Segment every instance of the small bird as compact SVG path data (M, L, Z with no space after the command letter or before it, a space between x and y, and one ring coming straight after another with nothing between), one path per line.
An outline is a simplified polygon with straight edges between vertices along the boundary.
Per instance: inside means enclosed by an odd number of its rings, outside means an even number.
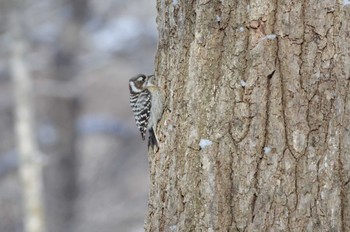
M130 100L130 104L135 118L136 124L139 129L141 133L142 140L145 140L145 136L148 129L149 133L149 139L148 146L152 146L152 149L159 149L159 141L156 132L156 128L157 124L161 117L163 112L163 106L164 98L161 89L152 83L154 81L155 75L149 75L139 74L129 80Z

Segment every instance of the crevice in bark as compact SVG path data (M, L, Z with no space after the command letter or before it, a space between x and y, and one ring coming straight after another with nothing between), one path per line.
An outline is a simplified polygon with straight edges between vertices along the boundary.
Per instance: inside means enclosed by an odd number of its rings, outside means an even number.
M252 204L252 210L251 214L252 214L251 222L253 223L255 216L254 212L255 210L257 197L257 193L254 193L252 197L251 206ZM258 181L257 178L258 177L254 177L256 181L256 185L255 183L256 186Z
M284 130L285 134L284 135L286 143L285 145L295 160L298 160L293 152L293 151L290 147L289 142L288 129L288 125L286 119L286 99L285 101L286 96L285 95L286 91L284 87L285 82L284 80L283 73L281 69L281 58L278 56L280 55L279 48L280 39L277 36L277 50L276 61L276 65L280 79L281 86L280 88L282 93L281 96L282 110L282 114L284 125Z
M344 215L345 195L344 191L345 185L344 187L343 170L343 164L341 160L342 150L342 146L341 139L339 139L339 145L338 143L339 148L338 165L338 173L340 181L340 206L341 204L340 211L340 218L341 222L340 227L340 231L344 231Z
M260 177L259 178L260 168L265 153L264 150L267 145L269 131L268 130L270 118L270 105L271 101L270 97L271 89L271 79L273 76L275 72L275 70L273 70L268 76L267 74L266 87L266 102L265 123L265 129L263 137L264 139L263 145L260 152L260 156L257 161L256 171L254 175L254 187L256 192L254 194L252 200L252 213L251 211L252 218L251 220L253 223L255 215L254 212L256 205L257 196L259 195L259 187L258 185Z
M297 213L298 206L299 202L299 198L298 185L298 169L300 157L298 157L295 162L294 177L295 175L294 180L294 187L296 196L295 203L293 211L293 213ZM292 152L289 149L290 153Z

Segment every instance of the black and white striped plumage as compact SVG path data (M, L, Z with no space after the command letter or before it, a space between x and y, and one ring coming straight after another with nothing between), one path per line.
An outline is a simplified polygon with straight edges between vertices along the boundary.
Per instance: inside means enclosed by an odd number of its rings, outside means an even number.
M148 129L150 133L149 145L153 147L158 147L158 139L155 132L157 123L161 116L163 109L163 98L161 92L158 87L152 84L152 79L154 75L147 76L143 74L139 74L129 80L130 100L130 104L135 118L136 124L141 133L142 139L145 140L145 136Z
M151 106L151 94L146 88L145 90L139 93L135 94L130 94L130 102L134 115L137 127L138 127L141 133L142 139L145 140L145 135L147 131L147 128L150 116Z

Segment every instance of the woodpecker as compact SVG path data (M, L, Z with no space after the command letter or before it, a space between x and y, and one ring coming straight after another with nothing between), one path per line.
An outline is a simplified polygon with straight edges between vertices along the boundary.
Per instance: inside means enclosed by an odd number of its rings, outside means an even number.
M163 100L164 102L163 94L160 88L153 84L155 75L149 75L139 74L129 80L130 99L130 103L134 116L137 126L141 133L142 140L145 140L145 136L148 129L149 133L149 137L148 146L154 149L159 147L159 141L156 132L156 128L157 124L161 117L163 112Z

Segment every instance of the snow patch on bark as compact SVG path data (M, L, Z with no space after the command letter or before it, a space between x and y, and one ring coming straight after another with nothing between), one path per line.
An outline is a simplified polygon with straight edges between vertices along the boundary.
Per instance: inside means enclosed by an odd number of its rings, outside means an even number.
M271 147L264 147L263 149L265 154L269 154L271 151Z
M273 40L277 38L277 35L275 34L271 34L267 35L263 37L260 39L261 41L266 40Z
M205 139L201 139L199 143L200 148L203 149L207 147L212 145L212 141Z
M169 227L170 231L177 231L177 225L172 225Z

